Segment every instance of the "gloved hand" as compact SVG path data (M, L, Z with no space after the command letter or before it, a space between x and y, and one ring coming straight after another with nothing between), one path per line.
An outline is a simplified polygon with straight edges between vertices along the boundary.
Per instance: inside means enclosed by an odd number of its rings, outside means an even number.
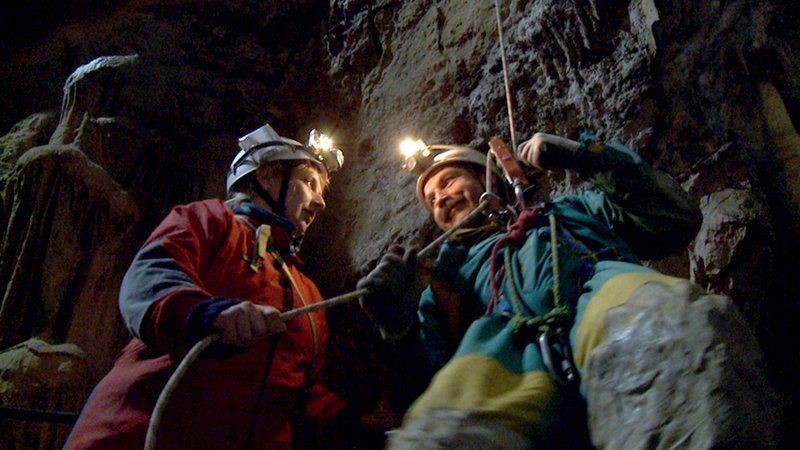
M412 249L407 249L402 257L392 252L387 252L374 269L357 283L357 289L367 288L370 292L359 299L360 304L369 317L378 327L384 340L393 341L402 338L411 327L417 310L419 291L418 287L419 283L416 271L416 252Z
M519 148L519 156L521 160L538 169L548 171L563 170L567 168L572 168L572 160L580 147L580 143L572 140L553 135L537 132L531 139L522 143Z

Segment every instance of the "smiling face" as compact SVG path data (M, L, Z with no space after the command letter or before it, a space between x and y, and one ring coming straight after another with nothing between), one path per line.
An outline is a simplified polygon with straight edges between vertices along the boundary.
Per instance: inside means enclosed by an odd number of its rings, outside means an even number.
M482 182L471 169L462 165L448 165L428 177L423 188L425 204L432 212L434 220L439 227L445 231L451 228L470 213L479 204L480 198L484 191Z
M324 195L327 185L327 179L315 165L308 163L293 166L289 173L289 178L284 205L285 209L284 217L290 221L295 227L295 236L303 235L314 220L319 212L325 209L326 205ZM283 177L274 172L266 171L258 173L260 180L273 198L278 198Z

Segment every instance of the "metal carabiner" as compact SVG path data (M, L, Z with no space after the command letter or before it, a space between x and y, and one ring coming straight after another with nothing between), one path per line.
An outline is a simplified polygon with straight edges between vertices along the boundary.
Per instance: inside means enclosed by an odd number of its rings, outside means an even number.
M479 199L480 202L484 201L484 200L489 202L488 208L491 210L507 210L508 208L504 203L502 198L497 194L493 192L487 191L483 192Z
M557 350L549 343L548 332L542 332L538 339L538 345L543 362L550 376L558 385L567 386L574 384L578 381L578 373L573 361L572 354L569 343L559 339L558 343L561 349L562 353ZM559 358L558 365L554 364L554 354Z

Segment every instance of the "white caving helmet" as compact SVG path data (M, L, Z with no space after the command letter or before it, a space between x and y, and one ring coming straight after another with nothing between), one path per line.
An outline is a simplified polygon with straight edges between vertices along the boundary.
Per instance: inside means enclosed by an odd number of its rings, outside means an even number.
M401 149L406 156L403 168L411 172L419 173L416 185L416 195L422 205L428 207L424 199L423 188L428 179L443 166L458 163L472 164L482 171L486 171L486 155L472 148L463 146L438 144L425 145L422 141L418 140L416 142L406 141L401 145ZM496 175L502 176L502 172L494 165L493 170Z
M307 160L317 164L322 171L330 178L331 174L342 167L344 158L341 149L333 148L331 140L324 135L312 129L306 146L292 139L280 136L268 123L261 127L241 137L238 141L240 150L232 161L227 175L226 186L228 194L236 190L243 179L257 170L261 165L278 160Z

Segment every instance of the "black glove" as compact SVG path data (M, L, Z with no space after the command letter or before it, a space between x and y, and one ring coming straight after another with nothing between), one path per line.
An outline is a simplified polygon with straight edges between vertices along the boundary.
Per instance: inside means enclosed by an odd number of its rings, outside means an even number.
M546 171L551 171L562 170L568 168L574 168L572 161L581 145L579 142L553 135L542 133L536 133L531 139L522 143L519 148L519 156L521 160L538 169Z
M375 269L374 269L357 283L357 289L367 289L371 291L360 298L359 302L366 313L377 326L383 338L388 341L392 341L402 338L411 327L418 307L419 283L416 271L416 252L412 249L408 249L402 258L397 254L389 252L384 255Z

